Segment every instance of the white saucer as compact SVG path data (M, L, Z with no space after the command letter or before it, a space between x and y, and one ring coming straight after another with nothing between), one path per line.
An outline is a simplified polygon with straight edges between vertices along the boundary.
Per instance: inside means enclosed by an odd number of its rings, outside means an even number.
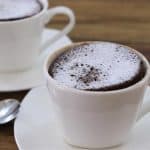
M22 103L19 115L15 122L14 128L15 134L15 138L18 146L20 150L86 150L84 149L80 149L72 147L66 144L63 139L61 135L61 132L59 132L59 125L57 124L58 120L56 118L53 113L53 109L52 104L49 97L47 89L44 87L40 87L32 90L25 98ZM111 149L112 150L150 150L150 114L147 114L142 120L137 123L133 131L133 133L128 142L120 147ZM145 96L145 100L149 98L150 98L150 89L149 87Z
M40 85L44 84L43 71L42 69L43 65L43 61L40 61L42 62L31 69L27 71L21 72L11 73L7 74L9 73L0 74L0 90L1 92L18 91L24 90L39 86ZM72 43L69 37L65 36L59 40L49 47L47 51L51 52L64 46ZM51 35L52 38L53 36L54 35L60 31L57 30L49 29L45 29L43 35L43 42L48 39Z

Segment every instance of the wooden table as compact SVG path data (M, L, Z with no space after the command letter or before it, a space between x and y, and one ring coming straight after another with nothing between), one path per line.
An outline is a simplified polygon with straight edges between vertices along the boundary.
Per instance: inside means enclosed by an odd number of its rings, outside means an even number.
M150 4L150 0L92 0L50 0L51 3L50 6L51 7L59 5L64 5L69 7L74 10L77 17L77 23L75 28L69 36L75 41L87 41L95 40L112 41L122 43L132 47L140 51L150 60ZM0 126L0 150L18 150L14 140L13 131L13 123L7 124L9 125ZM28 91L22 91L24 92L4 93L0 93L0 99L7 98L11 98L9 97L20 99L20 100L25 96ZM53 21L48 27L52 28L53 27L61 28L67 21L64 16L57 16Z

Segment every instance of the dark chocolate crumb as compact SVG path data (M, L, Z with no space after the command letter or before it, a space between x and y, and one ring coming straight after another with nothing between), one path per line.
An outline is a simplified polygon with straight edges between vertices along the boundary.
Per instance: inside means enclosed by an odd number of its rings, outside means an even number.
M69 75L72 77L75 77L75 75L73 74Z

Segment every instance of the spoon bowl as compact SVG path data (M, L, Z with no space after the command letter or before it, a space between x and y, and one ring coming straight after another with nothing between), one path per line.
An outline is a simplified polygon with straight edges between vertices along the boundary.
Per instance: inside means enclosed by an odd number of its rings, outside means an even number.
M16 118L17 115L19 111L20 105L19 101L18 101L15 99L5 99L7 100L0 101L0 124L5 124L11 121Z

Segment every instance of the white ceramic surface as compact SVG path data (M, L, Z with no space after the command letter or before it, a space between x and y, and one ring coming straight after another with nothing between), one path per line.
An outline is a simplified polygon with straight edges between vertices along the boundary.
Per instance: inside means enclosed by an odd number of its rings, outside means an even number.
M29 92L29 93L24 99L21 106L20 112L15 122L14 131L16 141L19 148L19 150L84 150L86 149L81 149L69 146L69 145L65 143L61 135L61 132L58 123L60 121L58 121L53 113L53 104L52 104L46 87L40 87L36 88ZM110 149L111 150L149 150L150 148L150 141L149 143L150 135L150 114L148 114L141 120L135 125L132 135L125 144L120 147L118 147ZM144 101L148 100L150 97L150 88L148 88L148 89L145 96ZM87 150L91 150L93 149L89 149Z
M41 53L41 51L45 51L44 50L63 36L67 34L73 29L75 22L75 17L71 9L63 6L56 7L48 9L48 0L40 0L43 7L42 11L35 15L34 16L23 19L12 21L0 21L0 72L11 72L20 71L31 68L37 62L38 58ZM42 34L46 24L47 23L56 15L60 15L58 14L62 14L67 16L69 20L68 26L67 24L64 28L64 29L57 33L54 37L50 36L45 43L41 43Z
M59 49L52 54L48 56L44 66L44 72L48 87L51 98L55 104L55 112L57 116L61 121L61 125L64 137L67 142L71 144L79 147L88 148L106 148L118 145L122 143L127 140L136 121L140 114L140 117L148 111L150 111L150 102L142 105L144 94L149 83L150 77L150 66L148 60L140 53L128 47L127 48L135 52L143 60L146 70L145 76L140 81L133 85L126 88L116 90L112 91L88 91L80 90L66 86L58 82L51 77L48 72L48 69L51 64L56 58L67 50L75 46L79 45L84 43L76 43L63 48ZM111 46L113 43L105 42L100 43L104 45L106 44ZM127 47L122 45L122 47ZM139 113L140 110L142 113ZM120 44L117 45L120 46Z
M27 71L22 72L6 73L0 73L0 91L3 92L14 91L18 91L28 89L41 85L45 83L45 81L43 77L43 61L44 57L47 57L43 55L42 58L40 58L42 61L39 61L39 63L29 70ZM50 53L55 50L71 43L72 43L69 37L65 36L53 44L47 49L47 53ZM43 40L42 38L43 43L50 37L52 37L58 33L60 32L60 31L52 29L45 29L43 35Z

